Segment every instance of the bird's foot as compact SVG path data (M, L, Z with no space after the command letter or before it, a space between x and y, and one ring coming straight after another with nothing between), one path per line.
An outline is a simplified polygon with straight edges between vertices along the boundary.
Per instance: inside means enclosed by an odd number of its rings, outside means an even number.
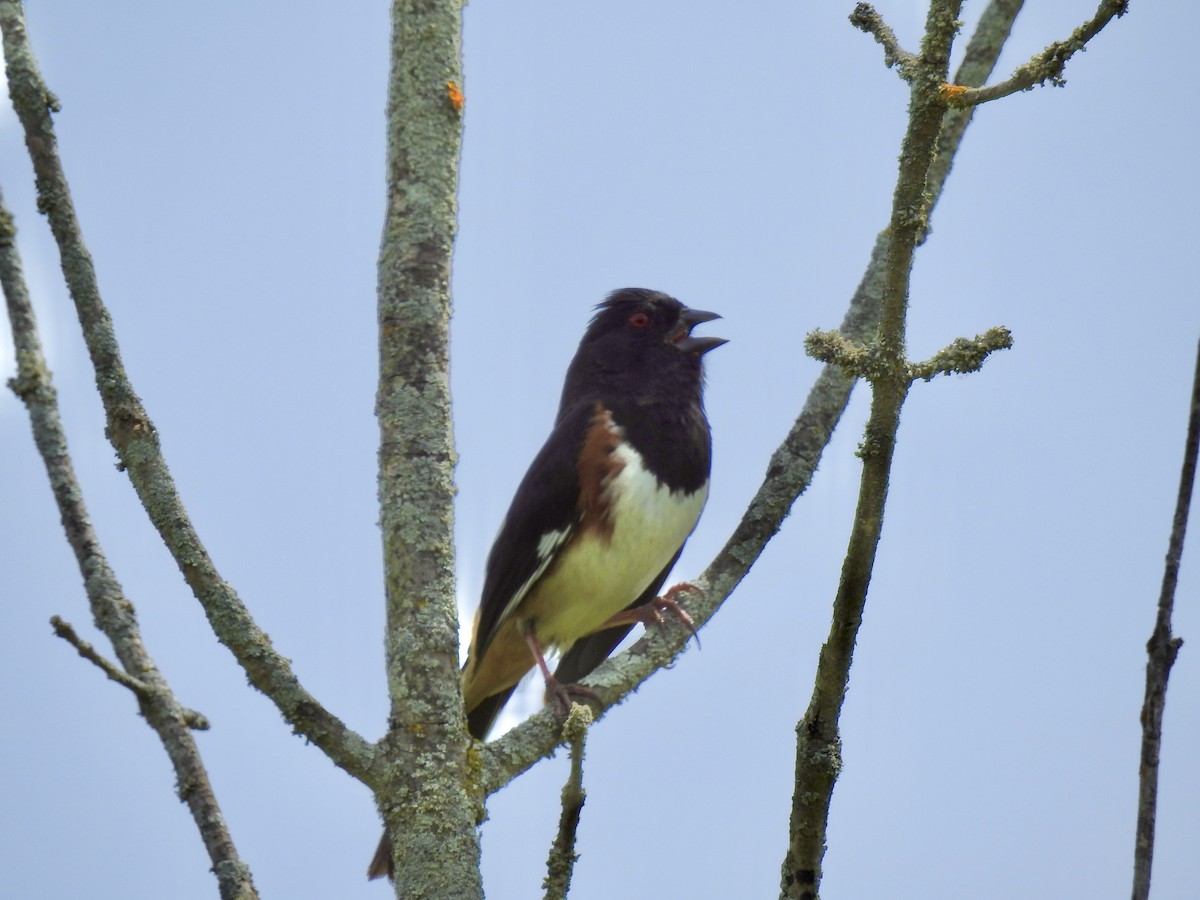
M535 628L531 625L526 630L525 637L545 682L545 703L553 706L563 716L568 715L576 698L586 701L602 702L597 693L590 689L574 683L562 683L552 674L546 662L542 647L537 637Z
M624 610L616 614L604 623L604 628L640 623L648 627L652 624L660 627L665 624L663 613L668 612L678 621L688 628L700 647L700 640L692 618L682 607L676 597L683 592L699 590L692 583L683 582L673 586L663 595L644 605Z
M601 698L594 690L575 683L561 683L551 675L546 678L545 701L547 705L552 705L558 713L564 716L568 715L574 702L581 700L585 702L592 701L602 703Z

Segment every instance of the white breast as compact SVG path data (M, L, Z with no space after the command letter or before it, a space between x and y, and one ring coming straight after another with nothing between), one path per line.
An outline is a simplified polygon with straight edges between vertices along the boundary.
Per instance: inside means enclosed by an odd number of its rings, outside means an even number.
M604 622L635 600L667 565L695 527L708 495L708 484L693 493L670 490L645 468L642 457L625 442L612 451L622 464L605 489L606 499L611 503L609 517L613 527L610 535L585 534L571 543L532 590L517 615L532 622L544 646L554 645L563 650L576 640L598 629Z

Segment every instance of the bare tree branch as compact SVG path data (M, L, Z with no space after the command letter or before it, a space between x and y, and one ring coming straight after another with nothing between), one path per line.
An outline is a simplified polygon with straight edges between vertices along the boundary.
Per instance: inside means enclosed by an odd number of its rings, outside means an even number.
M482 817L459 682L453 534L454 450L449 384L450 265L456 226L456 200L464 97L461 88L461 0L393 0L387 119L387 204L378 268L378 306L380 367L376 409L380 427L379 492L386 584L386 653L391 712L376 800L388 828L397 897L428 897L433 884L439 897L482 897L476 824Z
M93 645L81 638L70 624L55 614L49 621L56 635L74 647L81 657L91 662L103 671L108 678L129 689L140 698L152 700L156 690L140 679L129 674L98 652ZM178 714L185 725L194 730L207 730L211 727L207 717L197 711L181 707Z
M96 625L110 640L123 668L119 669L76 636L70 626L55 617L55 630L113 679L135 691L142 714L158 735L176 772L178 795L188 806L213 865L222 900L254 900L258 897L249 868L240 858L228 830L190 729L208 726L200 715L181 706L145 648L134 610L112 570L94 532L70 458L58 408L57 396L45 361L15 239L13 219L0 196L0 278L10 318L18 370L9 385L28 407L35 443L44 462L66 535L77 561ZM11 20L4 15L10 11L0 7L7 45Z
M912 77L908 127L903 142L889 230L890 240L883 270L882 304L878 337L856 361L858 369L871 376L872 405L860 454L863 464L858 504L836 596L829 635L820 652L812 697L805 715L797 725L795 780L788 849L782 866L781 897L808 900L819 897L829 806L842 761L839 722L882 527L900 411L913 378L905 354L906 313L913 253L926 234L934 194L929 192L929 175L939 152L939 138L945 118L936 86L946 81L950 50L959 25L960 0L934 0L930 4L920 56L918 77ZM827 342L830 358L845 366L853 360L847 343Z
M897 67L900 77L906 81L911 81L917 74L919 70L917 57L900 46L893 30L886 23L877 11L868 3L858 3L849 19L853 25L863 31L872 35L883 48L885 65L890 68Z
M459 3L394 1L393 72L389 88L388 210L380 261L380 503L387 574L389 733L377 747L363 740L302 690L285 659L274 652L230 587L221 580L186 517L160 452L156 432L126 378L61 174L48 112L56 105L28 56L33 86L22 117L38 177L39 204L50 216L108 413L108 433L140 496L221 638L293 725L342 766L375 789L381 810L396 834L397 896L414 896L451 875L462 896L476 896L478 850L472 825L481 813L475 791L492 792L565 740L552 713L536 716L509 736L483 749L464 738L457 680L457 628L453 586L452 510L454 453L447 384L448 287L462 94L459 86ZM843 326L845 352L870 353L876 390L865 448L861 504L836 604L843 631L828 642L830 678L825 686L819 673L811 715L823 690L841 684L832 719L833 737L806 729L832 751L829 790L837 773L837 721L879 532L899 408L913 379L974 367L1002 343L998 333L955 344L923 363L911 364L903 353L908 271L962 133L946 144L951 122L968 122L971 105L946 92L946 64L960 2L934 2L920 57L904 51L872 8L858 6L879 20L865 27L885 48L885 60L911 82L939 67L941 83L914 105L891 224L878 238L872 260ZM827 366L784 444L775 452L762 487L731 539L696 584L701 589L688 605L699 626L708 620L745 575L810 481L854 384L854 376ZM688 634L676 626L645 635L629 652L603 666L591 679L608 708L684 650ZM19 2L0 0L11 83L25 47ZM815 867L797 868L790 852L784 878L811 873L813 889L819 884L824 821ZM874 346L864 344L874 332L885 296L883 323ZM121 672L96 652L90 659L106 671ZM139 680L127 675L122 683L142 696Z
M1128 10L1128 0L1103 0L1092 18L1075 29L1067 39L1053 43L1015 70L1008 80L984 87L964 87L962 83L948 84L943 87L942 98L947 105L954 107L966 107L1002 98L1021 91L1029 90L1048 81L1055 87L1067 84L1063 74L1067 62L1078 52L1086 50L1086 45L1114 18L1124 16Z
M1149 895L1155 834L1158 774L1165 702L1169 675L1183 640L1172 635L1171 619L1187 524L1200 452L1200 344L1198 348L1183 463L1159 600L1155 627L1147 645L1146 691L1140 719L1143 731L1139 773L1139 795L1132 900L1148 900Z
M586 792L583 787L583 764L587 732L593 720L591 707L575 703L563 725L563 738L570 748L570 771L561 793L561 811L558 832L551 848L547 863L547 875L543 884L545 891L544 900L566 900L578 855L575 851L577 832L582 810L586 800Z
M155 428L125 372L111 318L101 298L92 261L84 243L59 155L51 115L58 105L41 78L27 35L22 5L18 0L0 0L0 18L10 95L26 136L26 144L34 167L39 207L47 216L60 253L62 270L79 318L107 418L107 434L146 511L201 604L218 639L232 651L253 685L273 700L294 729L322 749L338 765L365 783L373 781L374 746L357 735L302 688L287 659L274 650L267 635L256 625L235 591L221 578L192 525L164 459Z
M141 698L152 693L143 681L128 674L98 652L93 645L79 637L72 626L60 617L56 615L51 617L50 622L56 636L63 639L77 650L79 656L91 662L103 671L109 679L125 687Z
M973 338L957 338L929 359L921 362L905 364L909 383L918 379L928 381L940 374L966 374L979 370L987 357L995 351L1012 348L1012 338L1009 330L999 325ZM809 355L820 361L837 366L850 376L864 378L872 382L878 379L886 380L893 372L888 359L879 354L874 346L850 340L837 331L825 331L815 330L806 337L805 346Z
M953 79L957 85L976 86L983 84L991 74L997 62L999 53L1007 41L1016 18L1023 6L1023 0L991 0L983 12L965 51L963 59ZM938 141L938 151L927 177L927 189L934 204L940 195L964 132L974 113L975 106L950 109L944 115L942 128ZM922 243L929 232L929 222L927 218L925 233L921 236Z
M812 700L797 729L796 780L789 847L783 868L781 897L811 900L819 895L829 805L840 766L839 719L881 528L900 409L913 378L930 378L942 372L975 370L989 353L1012 344L1006 329L994 329L972 341L960 339L925 363L911 364L904 356L906 307L913 252L927 235L931 198L937 196L949 167L947 140L956 143L967 121L937 111L951 99L945 88L950 48L959 25L959 0L933 0L930 5L917 74L910 78L912 92L890 227L891 240L884 275L883 304L877 341L865 348L817 334L815 344L836 362L872 378L872 409L860 453L864 465L858 507L835 602L830 634L821 652ZM994 3L984 14L960 75L983 81L1009 32L1020 3ZM878 21L867 28L878 36L886 26Z
M920 379L928 382L938 375L959 374L968 374L979 370L988 356L999 350L1012 349L1012 336L1007 328L998 325L971 339L958 338L927 360L910 364L908 368L909 381Z

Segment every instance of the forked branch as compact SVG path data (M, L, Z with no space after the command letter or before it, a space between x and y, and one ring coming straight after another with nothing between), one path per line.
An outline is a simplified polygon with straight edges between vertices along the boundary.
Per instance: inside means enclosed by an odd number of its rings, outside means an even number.
M59 251L63 273L77 312L107 419L107 434L148 515L201 604L218 639L232 651L254 685L274 701L293 728L322 749L338 765L362 781L371 782L374 747L350 729L305 691L292 671L289 661L275 650L266 634L258 627L232 587L222 579L192 525L163 456L155 428L125 372L111 318L101 298L95 271L81 232L58 151L51 113L58 105L40 75L27 34L22 5L18 0L0 0L0 21L10 94L23 129L35 174L39 208L46 214Z
M1122 17L1128 10L1128 0L1102 0L1093 17L1076 28L1068 38L1052 43L1014 71L1012 75L1004 81L984 87L968 87L956 84L943 86L942 99L948 106L961 108L976 105L998 99L1050 82L1052 86L1065 86L1064 74L1067 62L1078 52L1085 51L1089 42L1114 18Z
M11 325L18 370L9 385L26 405L32 427L35 444L43 461L67 537L81 573L94 620L109 639L120 662L120 667L103 657L59 618L52 620L57 633L114 680L135 692L142 715L161 740L175 771L180 799L187 804L213 866L222 900L256 900L257 895L250 872L235 848L190 729L208 726L203 717L179 703L144 646L134 608L112 570L96 536L70 457L55 391L43 352L18 250L13 220L0 196L0 276Z

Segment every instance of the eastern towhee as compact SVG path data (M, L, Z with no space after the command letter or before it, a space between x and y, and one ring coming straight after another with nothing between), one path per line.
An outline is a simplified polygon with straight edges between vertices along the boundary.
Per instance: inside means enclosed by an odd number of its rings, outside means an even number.
M543 671L549 699L569 710L570 694L589 694L573 685L603 662L638 621L653 621L665 609L690 622L670 597L658 593L696 525L708 493L712 440L702 401L702 355L726 342L718 337L692 337L692 328L719 315L688 308L665 293L628 287L611 293L599 306L568 369L554 429L521 481L487 560L485 583L462 680L468 727L474 738L484 739L519 681L535 664ZM371 878L391 873L391 847L385 836L368 873ZM552 675L543 652L552 646L565 654Z

